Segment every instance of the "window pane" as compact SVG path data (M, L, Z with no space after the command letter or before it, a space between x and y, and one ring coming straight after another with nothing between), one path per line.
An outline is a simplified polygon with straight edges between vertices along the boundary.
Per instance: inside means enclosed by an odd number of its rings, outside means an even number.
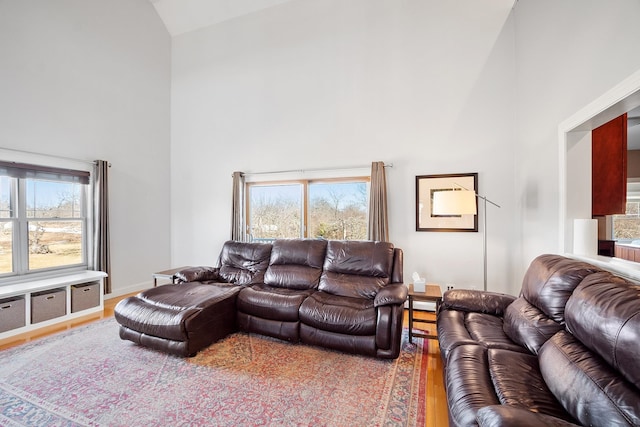
M640 202L636 201L629 201L626 205L626 215L614 215L613 218L614 240L633 240L640 239Z
M26 182L26 209L28 218L78 218L82 217L81 206L81 184L77 184L64 182L28 179Z
M0 274L12 273L13 269L13 264L12 266L13 258L12 256L13 252L13 227L14 223L9 221L2 221L0 224Z
M13 217L13 211L11 201L11 194L13 178L6 176L0 176L0 218L9 218Z
M309 237L320 237L328 239L345 240L361 240L366 239L368 222L367 213L367 182L344 182L342 183L310 183L309 188Z
M277 238L302 238L301 230L302 188L301 184L289 184L287 185L253 185L249 187L249 227L253 240L269 240Z
M28 222L29 232L29 270L58 267L70 265L79 264L83 262L82 248L83 221L32 221Z

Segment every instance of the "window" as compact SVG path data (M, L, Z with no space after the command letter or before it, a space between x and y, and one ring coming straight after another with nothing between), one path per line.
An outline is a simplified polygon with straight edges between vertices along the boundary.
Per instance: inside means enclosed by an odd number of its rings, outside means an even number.
M255 241L270 241L277 238L298 238L305 237L344 240L362 240L367 238L368 210L368 177L327 180L312 180L260 183L247 183L247 228L251 239Z
M89 173L82 171L73 171L6 162L0 162L0 277L23 275L33 273L77 267L87 267L87 200Z
M631 200L626 202L626 211L625 215L613 215L613 239L620 241L631 241L640 239L640 201L636 200Z
M627 196L626 211L624 215L614 215L611 217L612 237L615 240L627 243L636 240L640 240L640 183L630 179L627 184Z

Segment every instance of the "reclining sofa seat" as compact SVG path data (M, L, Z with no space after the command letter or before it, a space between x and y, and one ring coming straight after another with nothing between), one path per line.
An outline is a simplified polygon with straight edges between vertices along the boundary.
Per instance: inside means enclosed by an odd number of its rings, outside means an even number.
M402 275L402 251L387 242L356 242L330 241L328 246L318 290L305 299L300 308L300 333L302 342L354 353L393 359L399 355L402 330L403 305L407 294Z
M327 244L327 240L301 239L285 239L274 241L268 266L264 275L264 283L259 283L246 287L239 292L237 304L237 314L238 324L241 330L270 336L293 342L298 342L300 329L299 308L303 301L317 289L325 256Z
M241 286L261 282L271 253L271 244L226 242L218 259L218 267L196 267L183 270L177 274L178 284L155 287L144 291L135 296L125 298L115 306L114 315L120 326L119 331L120 337L144 346L179 356L193 356L201 349L237 330L236 317L236 298Z
M640 398L638 369L629 361L640 354L640 287L589 264L555 255L542 255L532 262L524 277L521 295L516 299L494 293L458 290L445 293L437 320L437 325L443 361L450 422L451 426L497 426L640 425Z

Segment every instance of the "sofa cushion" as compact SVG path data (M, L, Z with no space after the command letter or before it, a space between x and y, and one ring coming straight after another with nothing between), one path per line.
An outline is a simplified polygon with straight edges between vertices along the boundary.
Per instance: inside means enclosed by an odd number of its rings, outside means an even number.
M640 390L640 370L638 366L638 359L640 355L640 286L633 284L622 278L605 273L599 273L587 277L576 289L567 304L565 316L568 330L589 349L604 359L608 364L621 373L624 378Z
M592 265L560 256L547 254L539 256L532 261L524 277L520 297L505 310L504 329L506 334L515 342L525 347L532 353L537 353L542 344L557 332L564 328L564 310L566 303L576 286L588 275L601 270Z
M532 411L549 415L573 422L573 418L567 413L547 387L540 372L537 356L533 355L501 349L489 349L487 354L490 373L498 398L503 405L507 405L526 408Z
M504 333L503 326L503 318L487 314L470 312L466 313L464 322L472 339L484 346L490 348L500 348L514 351L527 352L525 348L515 343Z
M476 426L476 414L479 409L486 406L501 404L495 393L489 371L486 348L479 345L471 344L454 347L449 354L449 361L444 371L450 419L450 426Z
M477 413L477 422L479 427L573 427L578 425L573 423L547 415L536 413L524 408L506 406L504 405L491 405L480 409Z
M269 263L272 248L271 244L261 243L251 243L231 241L227 241L223 246L218 262L219 270L218 274L223 281L233 283L244 285L263 282L264 274Z
M314 239L283 239L274 241L268 268L264 276L264 283L270 286L293 289L313 289L317 287L326 253L327 241Z
M235 299L241 287L232 285L224 286L207 285L195 282L176 285L167 285L151 288L119 302L114 311L115 317L119 324L135 331L149 335L179 341L187 341L191 332L204 326L211 327L200 314L205 310L215 312L220 302L226 300L235 308Z
M312 291L308 290L302 290L281 288L264 285L254 285L242 289L238 295L237 306L239 311L259 318L282 321L289 321L291 322L299 320L299 309L304 299L308 297Z
M301 304L300 311L300 322L321 330L351 335L376 335L377 316L373 301L369 299L338 296L319 291L314 293Z
M567 411L583 425L604 426L636 426L640 425L640 394L634 386L613 369L599 356L593 353L572 335L566 331L559 331L541 347L538 357L541 373L548 387ZM631 369L637 369L637 364L633 362Z
M374 299L379 289L389 283L392 273L394 254L393 244L387 242L357 241L329 241L322 274L320 280L319 289L331 294L349 297Z
M448 358L449 352L459 345L472 344L478 344L475 340L471 338L469 332L464 323L465 316L465 312L454 310L440 310L437 316L437 333L439 346L442 360L446 364Z
M513 302L506 310L504 320L504 331L513 341L525 347L532 353L537 354L541 346L558 331L564 329L563 325L551 319L544 313L536 307L532 305L524 298L520 297Z
M521 294L526 300L556 322L564 324L564 311L566 303L576 286L589 274L602 271L593 265L556 255L547 254L538 257L532 261L524 276Z

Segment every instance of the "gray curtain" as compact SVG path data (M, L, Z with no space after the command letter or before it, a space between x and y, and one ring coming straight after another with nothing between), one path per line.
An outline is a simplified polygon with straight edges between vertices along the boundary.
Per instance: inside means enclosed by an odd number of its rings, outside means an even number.
M389 237L388 225L387 194L384 162L372 162L371 173L369 211L368 234L368 239L376 241L388 241Z
M101 160L96 160L94 168L93 190L94 200L93 231L93 256L92 269L104 272L108 275L104 280L104 294L111 293L111 285L110 280L111 274L110 267L109 206L108 181L108 173L109 165L107 161Z
M245 181L243 172L233 172L232 205L231 240L238 241L247 241L247 236L245 231L244 208L244 187Z

